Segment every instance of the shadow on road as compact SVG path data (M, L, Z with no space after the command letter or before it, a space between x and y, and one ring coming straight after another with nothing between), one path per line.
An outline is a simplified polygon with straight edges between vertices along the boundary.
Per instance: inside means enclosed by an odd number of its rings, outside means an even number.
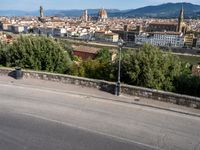
M15 70L14 70L10 72L9 71L8 76L13 78L16 79L16 75Z

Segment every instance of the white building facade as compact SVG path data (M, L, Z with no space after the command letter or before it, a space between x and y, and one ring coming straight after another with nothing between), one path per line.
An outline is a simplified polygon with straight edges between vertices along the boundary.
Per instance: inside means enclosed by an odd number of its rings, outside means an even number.
M182 33L176 32L153 32L151 33L142 33L136 36L135 39L135 43L140 45L146 43L147 43L157 46L174 47L183 47L184 45L184 37Z
M199 48L200 48L200 37L197 38L196 47Z
M55 28L53 32L53 36L57 36L64 37L67 32L65 28Z

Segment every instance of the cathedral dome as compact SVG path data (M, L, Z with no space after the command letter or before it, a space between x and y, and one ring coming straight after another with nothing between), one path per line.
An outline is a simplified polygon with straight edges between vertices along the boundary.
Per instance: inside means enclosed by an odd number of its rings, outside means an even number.
M108 18L107 13L105 9L100 9L99 12L99 18L102 19L107 19Z

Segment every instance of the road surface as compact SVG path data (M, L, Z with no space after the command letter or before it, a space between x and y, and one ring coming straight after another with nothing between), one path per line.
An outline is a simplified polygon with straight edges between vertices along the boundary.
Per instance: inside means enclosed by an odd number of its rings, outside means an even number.
M37 88L28 86L0 83L0 149L3 150L152 150L156 149L171 150L200 150L200 118L152 108L141 106L115 102L87 96L66 93L43 88Z

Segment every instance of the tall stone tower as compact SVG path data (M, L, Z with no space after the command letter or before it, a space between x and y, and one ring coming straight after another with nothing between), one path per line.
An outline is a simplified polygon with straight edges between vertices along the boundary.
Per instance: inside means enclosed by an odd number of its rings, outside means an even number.
M42 6L40 6L40 17L41 19L44 18L44 11Z
M184 23L184 12L183 5L180 11L180 14L178 20L178 32L182 32L182 28Z
M85 9L83 15L84 21L86 21L87 23L88 19L88 11L86 10Z
M88 13L88 10L84 10L82 16L80 18L82 21L87 22L90 20Z

